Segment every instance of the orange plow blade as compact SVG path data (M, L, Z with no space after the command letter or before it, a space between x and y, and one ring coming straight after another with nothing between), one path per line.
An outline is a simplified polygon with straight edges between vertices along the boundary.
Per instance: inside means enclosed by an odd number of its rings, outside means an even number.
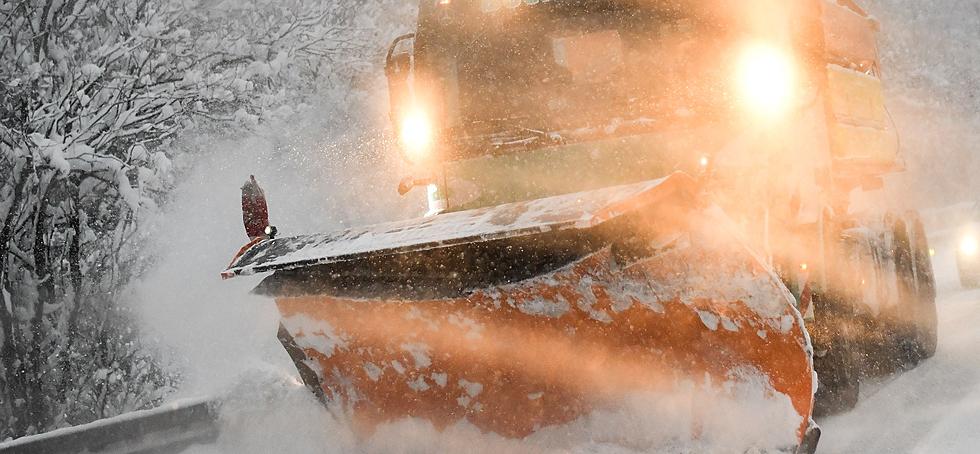
M753 408L739 418L766 417L754 423L770 427L765 440L751 440L754 445L773 443L793 450L804 438L812 410L814 382L809 341L792 297L772 271L737 238L724 215L717 209L699 206L692 182L681 175L615 193L570 195L543 203L579 208L546 212L536 218L552 228L531 228L510 236L505 228L478 241L457 240L409 251L378 251L340 260L295 248L277 254L248 251L233 264L231 273L277 260L273 274L257 290L274 296L283 317L280 337L306 381L324 400L346 411L357 426L369 431L382 424L405 418L424 418L439 428L465 421L484 430L519 439L549 427L571 423L598 410L613 408L637 396L664 396L673 413L679 409L699 415L680 437L712 437L715 400L727 400ZM528 207L504 206L499 213L528 212ZM677 400L678 393L709 397ZM289 254L304 261L290 266ZM412 229L388 229L403 236Z

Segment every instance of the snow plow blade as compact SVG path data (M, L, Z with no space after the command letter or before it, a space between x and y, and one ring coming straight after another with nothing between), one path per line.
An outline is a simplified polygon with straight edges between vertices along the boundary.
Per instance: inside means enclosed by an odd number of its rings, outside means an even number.
M693 421L680 438L726 437L725 424L766 417L754 425L766 427L749 445L801 446L811 424L814 382L809 341L793 298L772 271L740 241L723 212L700 201L695 181L682 173L659 180L329 234L260 241L244 249L223 276L275 271L255 291L275 297L283 318L280 338L306 382L324 401L343 409L358 426L369 432L381 424L405 418L424 418L440 429L464 420L481 429L517 439L574 421L640 396L650 397L667 422L684 412Z

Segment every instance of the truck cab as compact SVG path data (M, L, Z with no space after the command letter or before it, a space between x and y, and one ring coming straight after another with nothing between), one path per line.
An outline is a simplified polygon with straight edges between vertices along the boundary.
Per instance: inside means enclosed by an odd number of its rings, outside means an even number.
M392 102L391 116L406 158L417 166L412 181L428 183L432 212L462 210L646 180L681 170L695 175L711 169L737 193L759 193L761 184L742 185L738 180L751 179L768 187L782 175L792 175L777 192L798 194L809 202L810 218L817 216L820 191L845 191L898 168L896 137L884 109L874 37L876 24L856 5L812 0L770 2L504 1L439 1L421 1L417 34L395 44L387 62Z

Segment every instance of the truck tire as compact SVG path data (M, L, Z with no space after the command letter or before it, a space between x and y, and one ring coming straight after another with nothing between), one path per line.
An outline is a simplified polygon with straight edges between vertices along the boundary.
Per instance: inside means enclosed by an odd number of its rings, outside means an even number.
M896 222L893 239L895 266L895 274L898 281L899 305L892 327L897 355L893 359L894 367L899 370L912 368L924 359L931 357L935 354L937 339L936 293L934 276L925 233L921 223L915 216L910 216L907 223L903 221Z
M815 395L814 416L819 417L834 415L851 410L857 405L860 392L860 367L857 354L852 343L844 336L835 336L823 350L818 350L814 358L814 368L817 372L819 384Z
M936 302L937 293L936 284L930 249L923 224L917 215L913 215L911 222L912 241L916 268L915 279L916 287L916 294L914 323L915 343L921 359L928 359L935 355L938 343L938 318Z

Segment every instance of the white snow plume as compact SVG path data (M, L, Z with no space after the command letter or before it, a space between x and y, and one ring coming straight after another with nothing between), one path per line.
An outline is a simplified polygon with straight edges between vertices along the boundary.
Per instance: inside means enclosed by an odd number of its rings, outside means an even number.
M324 447L353 446L344 441L351 436L299 381L298 373L276 337L280 317L273 300L249 294L260 278L244 278L222 281L219 274L247 239L242 224L239 187L253 173L263 187L269 200L271 221L285 235L336 229L352 224L375 222L422 212L423 202L397 196L398 156L388 158L376 151L382 146L366 141L352 145L349 135L314 121L306 121L280 130L278 134L212 143L198 156L175 193L169 207L149 228L156 264L135 287L137 310L141 313L146 333L167 348L168 359L184 378L184 386L174 398L190 396L227 396L220 423L222 436L215 445L194 448L188 452L216 453L323 452Z
M148 330L174 349L174 357L183 361L187 392L217 392L229 385L228 380L245 369L271 361L285 368L291 367L276 338L279 315L271 300L250 296L249 291L259 282L253 278L221 281L219 274L247 240L242 225L239 187L254 173L269 198L271 222L284 234L337 229L350 222L372 222L397 213L397 179L383 160L339 148L312 134L305 137L287 135L279 139L252 138L241 142L228 141L211 144L211 151L202 155L177 190L169 209L153 223L151 237L156 246L157 265L138 285L140 304ZM421 209L406 201L405 208ZM371 210L358 209L367 203Z
M156 220L151 230L158 264L139 285L141 308L149 331L174 348L176 357L183 362L189 392L214 392L228 385L228 379L257 362L271 361L284 367L290 366L276 339L278 314L272 301L248 295L258 280L245 279L222 282L219 275L239 248L247 242L242 225L239 187L251 174L255 174L269 198L272 223L284 234L335 229L354 220L354 207L368 203L375 208L364 213L365 218L384 215L386 202L383 170L363 174L364 181L355 182L341 170L359 167L355 156L340 153L332 147L286 141L277 144L266 139L255 138L242 142L213 143L211 152L202 155L176 192L169 210Z

